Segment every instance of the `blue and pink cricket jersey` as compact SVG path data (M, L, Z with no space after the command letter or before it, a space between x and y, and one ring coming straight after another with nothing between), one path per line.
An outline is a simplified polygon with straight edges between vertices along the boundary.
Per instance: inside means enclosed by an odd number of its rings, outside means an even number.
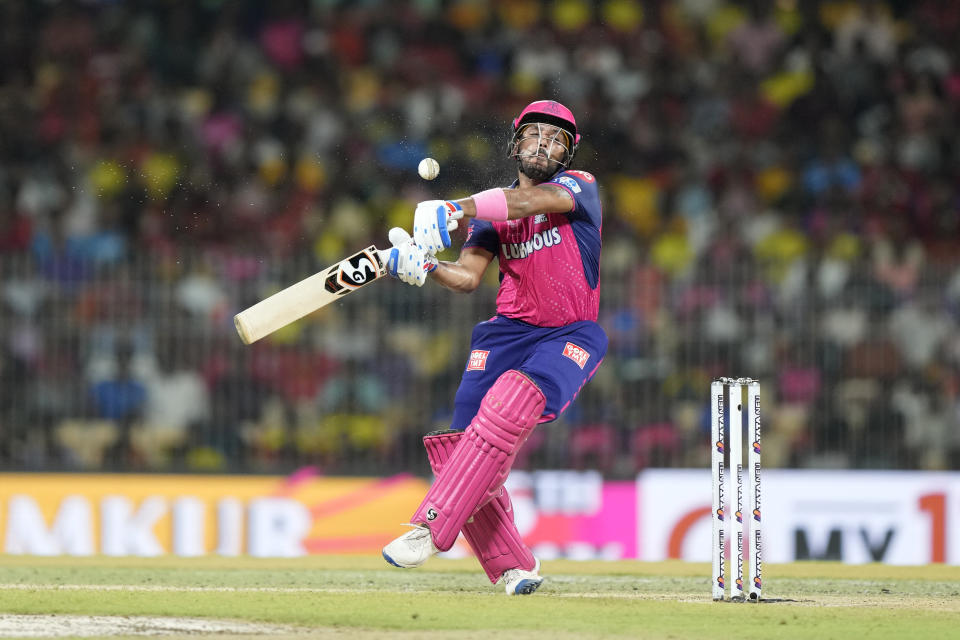
M607 346L607 336L597 322L599 303L599 266L601 243L602 209L595 177L586 172L566 169L547 182L558 185L570 194L576 204L571 212L541 214L521 219L496 222L472 219L464 247L480 247L498 258L500 273L500 287L497 297L497 316L474 327L471 350L456 398L452 428L465 429L476 414L483 396L501 374L510 369L518 369L532 379L546 396L546 406L540 422L552 421L568 407L584 384L593 376L605 354Z

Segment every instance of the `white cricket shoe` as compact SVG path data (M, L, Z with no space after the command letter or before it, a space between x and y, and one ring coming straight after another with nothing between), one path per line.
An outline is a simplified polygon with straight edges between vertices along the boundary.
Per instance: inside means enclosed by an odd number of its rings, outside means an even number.
M382 551L382 555L388 563L401 568L414 568L420 566L429 558L440 551L434 544L429 528L424 524L410 524L412 530L400 536L385 546Z
M505 585L505 590L508 595L528 595L534 592L542 583L544 578L539 575L540 563L539 559L535 558L536 564L532 570L516 569L511 569L504 572L500 579Z

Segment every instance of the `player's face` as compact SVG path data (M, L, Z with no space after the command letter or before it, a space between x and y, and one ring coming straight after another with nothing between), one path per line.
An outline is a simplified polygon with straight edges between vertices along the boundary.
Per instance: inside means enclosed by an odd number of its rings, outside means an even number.
M521 158L541 159L545 165L548 161L552 164L561 163L570 149L570 137L564 130L552 125L540 123L529 123L522 128L518 140L517 153Z
M571 144L569 133L555 126L541 123L531 123L524 126L519 133L515 154L519 160L522 172L529 177L539 182L544 180L555 173L558 167L568 155Z

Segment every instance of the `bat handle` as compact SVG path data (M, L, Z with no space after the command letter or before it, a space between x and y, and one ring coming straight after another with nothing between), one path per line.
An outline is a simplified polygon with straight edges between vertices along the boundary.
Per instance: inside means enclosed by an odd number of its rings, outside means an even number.
M386 269L388 274L390 273L389 261L392 251L392 247L389 249L378 249L377 251L381 262Z

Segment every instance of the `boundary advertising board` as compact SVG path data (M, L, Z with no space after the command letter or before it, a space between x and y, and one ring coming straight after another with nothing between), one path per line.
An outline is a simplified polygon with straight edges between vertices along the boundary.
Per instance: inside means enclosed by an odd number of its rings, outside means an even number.
M289 557L315 553L378 553L417 507L430 481L405 474L383 478L325 478L308 466L287 477L236 476L57 474L0 474L0 542L4 553L42 555L195 556L211 554ZM893 564L960 563L960 473L785 470L763 470L764 561L777 563L809 559L838 560L849 563L880 562ZM710 476L705 470L645 470L633 481L606 482L596 471L515 471L508 480L518 529L539 558L618 559L709 561L710 528ZM462 538L448 555L465 556L470 552Z

